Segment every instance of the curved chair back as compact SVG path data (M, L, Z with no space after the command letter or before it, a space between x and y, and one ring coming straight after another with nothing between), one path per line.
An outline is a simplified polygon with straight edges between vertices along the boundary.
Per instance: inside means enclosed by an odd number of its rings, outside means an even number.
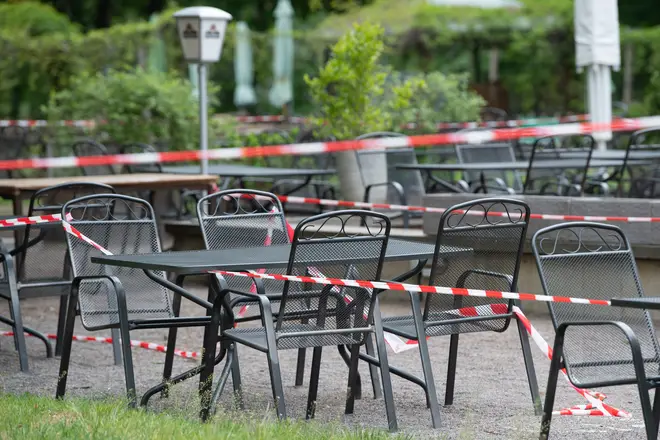
M630 244L620 228L610 225L586 222L573 222L553 226L540 230L533 236L532 245L544 291L548 295L609 300L614 297L643 297L643 292ZM604 380L623 381L634 379L635 375L629 344L621 331L616 326L576 326L568 328L564 342L563 356L571 379L576 385L594 383ZM643 310L614 307L605 307L568 303L548 303L555 328L566 322L620 321L630 326L638 338L650 377L657 377L660 365L660 350L649 313Z
M17 258L18 277L21 284L21 289L30 287L30 284L43 285L38 288L49 295L54 295L54 285L60 283L67 292L71 277L70 264L64 232L59 222L27 225L23 234L23 240L13 253ZM60 214L62 208L68 201L88 195L115 193L114 189L110 185L88 182L82 183L70 183L57 185L36 191L30 199L28 216Z
M161 251L155 216L152 208L146 201L128 196L111 194L100 194L87 196L72 200L64 205L61 212L63 216L70 215L69 223L80 232L114 254L156 253ZM126 291L129 320L170 318L174 316L168 291L159 284L152 280L140 269L110 266L92 263L90 257L101 255L100 251L77 237L67 234L67 243L72 262L72 272L74 276L98 276L113 275L118 277ZM102 329L119 323L116 296L112 284L105 278L82 281L79 291L79 305L83 326L89 330ZM164 278L165 274L161 272L155 272L155 276Z
M249 248L288 244L290 243L284 213L279 199L273 194L261 191L240 189L223 191L208 195L199 201L197 207L197 214L206 249L212 250ZM238 290L249 291L253 283L250 279L246 279L239 277L229 277L226 281L230 287ZM263 280L268 292L281 293L282 283L277 281L269 280Z
M452 287L507 291L516 291L517 282L530 212L529 206L521 201L503 198L487 198L455 205L442 214L438 229L435 255L428 284ZM489 306L493 304L504 304L513 305L512 301L487 298L440 295L427 295L423 317L428 324L457 318L455 310L465 307ZM505 331L511 319L507 317L472 323L468 321L459 324L432 326L427 331L433 336L491 330L496 331ZM449 258L442 257L443 246L453 246L464 250ZM496 216L486 215L495 212L504 213Z
M91 139L85 139L74 143L72 148L75 156L77 157L96 156L105 156L109 154L107 148L103 145ZM116 174L114 167L111 165L101 165L97 166L86 166L80 167L84 176L88 176L111 175Z
M356 154L359 170L363 185L367 188L365 200L378 203L383 203L420 205L426 192L423 178L420 172L409 170L400 170L396 166L410 164L414 165L418 163L415 149L410 147L370 150L356 150ZM388 132L375 132L359 136L356 140L403 137L402 133ZM368 190L369 186L373 186L372 191Z
M162 173L162 165L159 163L145 163L143 164L128 164L124 165L126 172L131 173ZM148 144L142 143L133 143L122 146L120 150L121 154L134 154L157 153L157 149Z
M295 230L286 273L293 275L304 275L312 271L314 275L341 278L380 280L391 225L387 216L367 211L346 210L327 213L308 218L299 223ZM372 289L355 287L309 286L299 283L285 282L276 327L278 334L278 347L287 349L329 345L350 345L363 343L365 332L358 330L367 328L371 318L376 297ZM352 224L356 225L369 224L362 235L347 232L346 227Z
M571 196L581 196L584 191L595 142L594 138L590 135L577 135L564 137L548 136L536 139L533 145L529 159L529 163L523 188L523 193L528 194ZM562 160L575 161L578 165L570 170L562 169L544 169L535 168L535 164L541 163L545 160Z

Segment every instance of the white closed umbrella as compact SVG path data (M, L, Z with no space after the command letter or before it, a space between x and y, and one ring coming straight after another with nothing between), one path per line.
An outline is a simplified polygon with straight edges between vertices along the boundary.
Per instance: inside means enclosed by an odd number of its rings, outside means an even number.
M274 12L275 18L275 29L273 67L273 84L269 94L269 100L272 105L276 107L282 107L289 103L293 100L293 86L292 81L294 56L293 27L293 20L294 10L289 0L279 0Z
M576 64L578 72L587 69L588 109L592 123L601 124L610 124L612 120L612 93L611 70L619 70L621 62L618 13L617 0L575 0L575 26ZM600 151L606 149L606 142L612 139L611 129L592 133Z
M256 104L257 100L253 85L254 76L253 67L253 59L251 43L251 34L246 22L241 21L236 24L236 38L234 64L236 87L234 93L234 104L238 107L244 107Z

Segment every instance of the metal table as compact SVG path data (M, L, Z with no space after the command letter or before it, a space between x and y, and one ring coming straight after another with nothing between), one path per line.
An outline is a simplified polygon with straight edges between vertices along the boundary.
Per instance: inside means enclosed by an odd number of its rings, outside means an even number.
M287 267L289 260L291 245L275 245L266 247L218 250L181 251L146 254L116 255L105 255L95 256L90 259L94 263L140 269L150 271L163 271L175 273L181 275L202 274L211 270L222 270L233 271L278 268ZM389 239L385 257L385 261L397 261L428 260L434 256L434 244L397 239ZM336 256L332 258L326 255L319 255L308 261L296 261L297 265L320 265L337 260ZM468 252L470 249L447 246L442 252L446 256ZM366 253L362 255L347 255L346 259L358 263L362 260L374 258Z
M529 161L513 161L511 162L460 163L424 164L403 164L395 166L399 169L426 172L429 179L437 182L441 184L450 185L449 183L438 179L432 174L435 172L462 172L471 171L480 173L481 187L486 187L485 180L485 172L490 171L512 171L527 170L529 167ZM533 165L533 169L560 169L564 170L573 169L584 169L586 165L586 158L569 158L567 159L558 159L534 161ZM596 168L619 167L623 165L623 159L592 159L589 163L589 168ZM632 163L639 164L643 164L648 162L636 159Z
M632 297L630 298L615 298L611 299L611 305L618 307L634 308L654 310L660 310L660 297Z
M278 168L276 167L264 167L236 164L210 164L208 168L208 173L219 176L221 180L221 189L227 189L234 180L238 180L242 187L245 180L256 179L281 179L298 178L302 180L291 190L287 191L288 195L309 185L314 177L321 176L327 176L336 174L335 169ZM168 166L162 167L163 173L180 174L199 174L201 171L200 167L195 165L184 165L182 166Z
M291 245L276 245L266 247L223 250L208 250L108 256L104 255L91 257L91 262L114 266L142 269L149 275L154 271L172 272L180 275L201 274L211 270L226 270L235 271L257 269L282 268L288 265ZM433 244L394 239L389 239L385 257L385 261L405 261L418 260L417 265L409 271L396 278L395 281L403 281L421 272L428 259L433 257L435 249ZM155 394L162 391L169 384L177 383L200 373L202 368L196 367L150 389L142 398L143 403ZM297 261L296 264L303 266L337 261L337 256L331 258L326 255L315 255L307 261ZM440 251L446 257L471 252L471 249L448 246ZM346 260L358 263L368 255L346 255ZM222 349L214 361L216 365L222 361L226 350ZM339 351L346 362L349 358L345 347L339 346ZM158 277L150 276L151 279L167 286L168 282ZM374 312L374 319L381 319L377 301ZM361 395L361 386L359 381L355 395ZM373 378L376 374L371 360L370 370ZM233 326L233 322L222 324ZM375 384L374 393L378 392ZM392 370L396 375L398 370Z

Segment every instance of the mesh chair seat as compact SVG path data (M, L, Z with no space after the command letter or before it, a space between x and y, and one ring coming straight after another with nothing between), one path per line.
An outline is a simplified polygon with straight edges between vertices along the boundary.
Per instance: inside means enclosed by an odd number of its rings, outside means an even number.
M511 314L495 315L496 316L502 316L502 319L495 319L470 323L450 324L433 325L426 327L426 336L446 336L454 334L489 331L501 331L511 317ZM408 339L417 339L417 335L414 320L412 316L400 316L396 317L388 317L383 319L383 326L386 331ZM461 317L458 314L444 312L446 313L433 313L428 315L428 322L436 322L454 320Z
M364 336L360 333L356 331L355 338L351 338L350 335L343 334L307 335L296 337L286 337L277 339L277 349L292 349L341 345L353 345L362 341ZM267 351L266 334L264 327L257 328L236 328L225 331L224 335L231 339L261 351ZM296 332L307 333L327 330L327 326L319 326L312 324L305 324L297 323L287 327L287 332L282 334ZM276 337L281 335L276 331Z

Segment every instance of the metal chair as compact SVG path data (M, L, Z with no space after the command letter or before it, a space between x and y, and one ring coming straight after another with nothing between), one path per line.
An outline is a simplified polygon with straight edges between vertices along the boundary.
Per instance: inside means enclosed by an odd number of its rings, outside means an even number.
M91 139L86 139L75 142L72 147L75 157L96 156L105 156L109 154L107 148L103 145ZM115 168L111 165L100 165L98 166L84 166L80 168L84 176L89 176L110 175L117 174Z
M199 191L183 189L168 191L169 196L167 200L169 212L160 214L164 218L175 218L180 219L194 217L197 203L203 196L203 192ZM143 164L128 164L124 165L124 171L131 174L142 173L163 173L162 166L160 163L145 163ZM154 146L143 143L132 143L121 146L120 154L142 154L157 153L158 151ZM149 201L152 206L155 205L156 191L144 191L137 194L138 197Z
M508 291L516 291L520 265L530 212L528 205L519 201L500 198L488 198L460 204L452 207L442 214L438 229L435 255L428 285ZM422 307L418 293L410 293L412 315L383 318L383 326L386 331L418 342L424 377L420 379L403 371L392 368L392 372L423 387L431 412L433 427L439 427L440 417L431 362L425 337L451 336L445 400L445 405L451 405L453 401L459 337L460 334L486 331L505 332L515 315L511 312L515 301L433 294L428 294ZM540 413L540 397L526 330L521 323L517 322L527 376L535 410ZM504 304L508 306L506 313L483 316L463 317L458 309L469 307L490 306L494 304ZM439 257L444 246L464 248L465 252L450 259ZM494 217L483 214L490 212L506 212L505 217Z
M57 399L64 396L69 373L69 363L75 319L79 313L84 328L90 331L106 329L119 329L125 378L129 406L134 407L136 403L136 393L130 341L130 331L140 329L206 326L208 331L211 320L208 316L194 317L179 317L175 315L168 290L210 310L211 304L187 292L177 285L167 281L164 273L123 267L117 267L91 263L90 258L102 254L99 250L79 238L67 234L67 243L72 262L73 283L69 296L59 377L56 394ZM73 218L68 222L79 231L112 253L124 254L161 252L161 248L153 209L146 201L123 195L104 194L82 197L66 203L61 210L63 216L69 214ZM210 365L208 358L203 361ZM202 409L206 408L203 399Z
M67 306L67 296L70 289L72 278L70 270L70 261L63 230L59 222L52 223L30 224L21 232L17 246L5 254L5 264L9 256L14 258L15 271L10 267L5 267L5 276L0 282L2 289L0 296L9 301L15 333L15 339L22 370L29 370L20 314L20 299L51 296L60 296L55 354L59 356L61 352L63 331ZM70 200L86 195L115 192L111 186L95 183L72 183L53 186L36 191L29 200L28 216L59 214L64 204ZM48 354L52 351L49 343L44 335L35 335L45 342ZM34 335L33 331L27 332Z
M595 306L570 303L548 303L556 333L546 395L540 438L545 439L549 434L559 369L565 367L570 382L580 388L600 387L636 384L639 390L643 416L648 439L656 439L660 417L660 394L657 389L660 384L660 349L651 317L646 310ZM630 244L620 228L610 225L586 222L573 222L553 226L540 230L533 236L532 245L544 291L548 295L606 299L616 296L643 297L644 295ZM649 390L656 388L653 406L650 401Z
M523 187L523 194L551 195L564 196L581 196L588 184L591 187L601 187L603 192L608 192L607 185L602 186L600 182L590 181L588 173L595 142L591 135L577 135L564 137L548 136L536 139L533 145L529 159L529 163ZM562 154L567 154L569 159L584 161L581 169L576 173L572 175L563 169L536 169L533 164L547 160L556 160L562 158Z
M27 152L25 148L28 144L28 141L32 142L34 138L34 134L25 128L17 126L9 126L0 130L0 160L9 160L27 157ZM22 170L8 170L4 171L0 171L0 178L10 178L23 176ZM34 173L34 170L29 171Z
M396 165L409 164L417 164L417 157L414 148L389 148L374 150L355 150L361 179L365 189L364 202L385 203L407 205L421 205L423 197L426 193L424 181L420 171L398 170ZM403 134L391 132L375 132L359 136L356 140L403 137ZM407 211L400 212L388 211L390 218L402 217L404 228L409 226L411 213ZM383 188L385 192L377 193L376 188ZM384 171L381 165L385 165Z
M378 312L378 293L366 288L325 286L321 289L310 288L304 284L284 282L279 309L275 312L268 295L229 289L223 292L224 307L230 309L244 302L258 302L263 326L256 328L230 327L224 328L221 338L227 349L227 362L213 397L214 402L219 398L231 370L239 377L238 364L233 362L235 344L243 344L267 354L274 402L279 419L287 418L279 361L279 350L314 347L307 407L307 418L313 418L315 411L320 368L323 346L349 346L351 352L345 413L353 413L360 346L365 343L368 335L376 334L387 415L390 429L396 430L396 419L384 337L378 321L372 325L372 316ZM390 221L385 215L365 211L348 210L322 214L304 220L296 226L286 274L305 275L309 265L314 265L320 273L330 277L340 277L359 273L363 279L378 280L381 274L390 228ZM366 223L380 225L368 229L365 235L344 234L344 227L355 218ZM221 311L216 300L215 315ZM214 346L206 346L205 350L216 350ZM230 301L228 293L236 294Z
M280 201L274 194L256 190L238 189L218 192L202 198L197 205L197 215L206 249L213 250L246 248L290 244L286 221ZM231 277L226 279L216 274L217 290L227 287L241 291L255 291L256 284L249 279ZM260 320L258 301L251 304L241 304L241 310L237 310L237 322ZM303 382L306 349L299 349L295 386L301 386ZM264 280L262 284L267 294L281 295L283 284L277 281ZM164 378L167 380L171 374L174 352L167 351L166 356ZM175 347L177 330L174 328L169 331L168 346ZM179 312L180 302L175 297L173 305L175 314ZM279 301L273 300L272 305L277 309Z
M522 189L522 180L518 171L498 171L465 172L462 181L457 185L463 188L467 192L478 192L487 193L492 192L502 194L512 194L519 193ZM456 145L456 154L459 163L473 164L484 163L515 162L516 158L514 150L511 144L505 143L491 143L493 144L471 145Z
M330 180L321 178L314 178L307 182L299 178L289 178L276 180L271 187L270 191L277 194L283 194L304 197L310 197L322 199L336 199L337 189L336 185ZM315 155L305 156L300 155L291 157L292 163L287 165L295 168L318 169L324 170L335 167L333 154L316 154ZM297 144L305 143L331 141L335 141L335 137L323 138L317 137L313 130L307 129L300 132L293 142ZM311 205L299 205L291 207L288 203L282 205L288 212L292 212L304 214L322 213L324 208L322 205L315 206Z
M616 195L620 197L645 198L653 198L657 197L657 188L660 183L660 170L658 167L658 160L650 161L643 164L636 164L631 157L631 153L638 151L657 151L660 147L660 127L655 127L636 131L630 136L623 162L621 167L605 180L605 182L613 181L616 182Z

